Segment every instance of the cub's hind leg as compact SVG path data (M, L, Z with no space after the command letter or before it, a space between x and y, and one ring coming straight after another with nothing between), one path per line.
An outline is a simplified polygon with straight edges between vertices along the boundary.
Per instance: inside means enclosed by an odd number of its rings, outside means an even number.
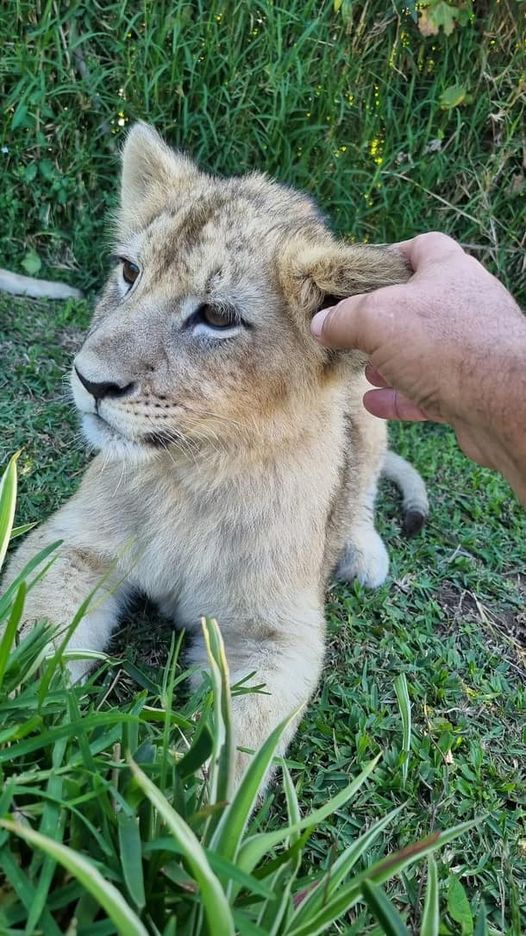
M389 558L386 546L377 531L374 524L374 504L376 496L376 484L370 486L358 511L358 516L354 516L337 568L336 574L337 578L349 581L357 580L366 587L373 589L379 587L387 577L389 569Z
M353 390L350 408L346 477L341 494L342 500L342 531L344 543L336 570L336 576L341 579L352 581L356 579L369 588L376 588L385 581L389 568L388 552L382 539L375 528L374 513L378 482L387 446L387 428L385 422L370 415L364 408L362 402L365 381L359 380Z

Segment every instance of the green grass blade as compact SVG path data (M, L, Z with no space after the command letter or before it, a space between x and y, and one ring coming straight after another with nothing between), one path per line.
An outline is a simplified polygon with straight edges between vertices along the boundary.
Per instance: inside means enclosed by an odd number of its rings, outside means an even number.
M37 522L33 522L20 525L16 527L12 527L11 532L10 539L12 540L23 535L31 530L37 526Z
M0 750L0 764L11 763L14 759L44 748L63 737L71 737L83 732L85 728L85 721L82 719L77 722L71 722L65 725L59 725L41 733L36 737L21 741L6 750ZM90 727L92 731L97 727L114 726L118 728L127 723L136 724L138 720L134 715L113 710L103 711L90 714ZM92 741L90 747L100 751L106 742L100 735ZM74 765L78 760L74 758L70 763Z
M120 936L148 936L148 932L140 920L131 909L115 886L103 877L96 867L80 854L26 826L9 820L0 820L0 826L24 839L30 845L41 849L59 863L82 884L85 889L95 898L115 925Z
M0 598L0 621L5 615L7 610L10 606L13 598L22 582L27 581L28 577L38 566L42 564L47 557L61 545L62 541L58 540L45 547L29 560L16 578L14 579ZM43 575L55 560L55 556L27 585L29 592L33 586Z
M236 927L236 933L239 933L239 936L268 936L268 933L250 919L248 915L241 910L234 910L234 920Z
M354 878L349 884L342 886L320 911L298 927L293 919L285 932L289 936L314 936L325 931L334 921L347 912L361 899L363 880L369 880L376 884L381 884L432 852L453 840L478 824L482 820L471 820L444 832L437 832L384 858Z
M177 764L177 772L183 781L191 776L204 765L213 752L214 744L214 737L204 719L200 725L191 745L189 749Z
M12 456L4 473L0 481L0 568L2 567L10 540L13 524L15 512L17 491L17 470L16 466L20 453L19 451Z
M480 905L475 924L473 936L488 936L489 930L488 931L487 917L485 905L483 900Z
M405 806L399 806L378 821L355 841L349 845L320 879L318 885L313 889L309 889L307 895L301 902L294 915L294 926L298 926L318 911L322 903L331 897L359 859L371 846L383 830Z
M459 878L454 873L450 873L447 897L447 906L449 915L460 927L463 935L471 936L474 928L473 919L469 900L463 885Z
M362 894L364 899L375 918L380 924L386 936L409 936L409 932L397 910L394 907L385 894L381 886L374 884L370 881L364 880L362 884Z
M313 828L332 814L343 807L360 788L373 771L381 756L377 755L352 782L324 805L311 813L292 826L288 826L272 832L258 834L246 840L241 847L236 862L249 874L255 867L267 851L284 841L297 832Z
M34 886L20 866L18 862L7 848L1 848L0 853L0 868L4 871L5 878L21 902L24 914L20 916L20 921L27 921L32 909L36 892ZM60 936L60 931L48 909L44 909L42 916L42 931L45 936ZM20 933L20 930L14 932Z
M236 892L243 888L249 892L267 898L271 898L275 896L270 886L265 880L257 878L244 872L236 865L205 847L205 854L213 871L218 876L239 885ZM146 855L156 851L172 852L178 855L183 855L182 846L172 838L163 836L145 844L143 850Z
M396 678L394 684L402 721L402 749L404 757L402 765L402 771L403 787L405 788L407 782L411 744L411 705L408 690L407 680L405 673L400 673Z
M286 799L289 827L295 827L301 820L301 816L297 793L287 766L283 760L281 767L282 771L283 785ZM299 839L301 833L299 831L291 832L287 845L290 847Z
M236 865L214 852L207 849L206 854L212 869L217 875L225 879L234 882L239 885L238 890L242 887L250 893L256 894L267 899L273 899L275 895L269 882L267 881L259 880L255 877L244 872Z
M302 854L301 847L296 852L292 854L288 861L278 868L271 880L271 885L275 892L274 897L266 901L260 912L258 923L271 936L276 936L280 931L282 922L291 911L292 907L291 892L301 864ZM284 761L282 765L283 777L283 784L286 800L289 826L293 828L300 822L301 817L297 795L290 773ZM301 836L300 831L293 831L289 837L286 844L291 849Z
M164 670L160 700L164 713L162 739L162 747L160 753L160 773L158 779L158 785L162 792L166 789L168 767L170 759L169 754L170 739L174 701L174 693L177 676L176 671L183 638L183 630L177 636L174 630L172 634L170 649Z
M217 621L214 619L202 618L203 635L208 657L214 695L214 713L213 748L210 769L210 786L209 799L211 804L226 801L230 799L234 751L231 704L230 679L228 664L223 641ZM208 824L207 837L209 837L220 817L214 815Z
M205 914L211 932L220 936L234 936L234 924L229 906L218 878L213 874L203 849L194 833L168 802L161 792L130 758L128 762L137 783L160 815L172 834L177 840L199 886Z
M118 815L118 833L121 863L124 879L128 892L139 912L145 907L146 903L143 872L141 839L138 820L134 815L126 815L122 810Z
M60 775L52 773L48 780L46 793L49 798L45 802L39 827L39 832L57 841L62 841L66 819L66 813L60 809L57 800L61 800L63 781ZM56 868L56 860L49 855L45 855L40 871L38 884L31 907L26 926L26 932L29 936L37 926L46 905L49 891ZM52 765L55 772L62 765L67 745L67 739L63 739L54 746L52 753ZM35 851L31 864L31 876L33 877L38 859L39 853Z
M428 874L422 921L420 931L420 936L438 936L440 923L439 914L438 879L438 875L436 861L431 855L428 860Z
M269 899L262 905L257 923L260 928L270 936L274 936L280 929L282 921L290 904L290 892L294 876L294 869L289 861L276 870L269 879L269 883L275 894L274 899ZM294 859L294 866L297 860Z
M18 627L22 616L27 590L25 583L21 581L11 611L9 618L0 642L0 690L3 683L5 673L9 662L10 652L13 645Z
M276 727L251 760L234 797L223 813L211 840L211 847L223 856L231 860L235 860L239 850L243 834L265 777L281 739L287 728L298 715L298 711L294 711Z

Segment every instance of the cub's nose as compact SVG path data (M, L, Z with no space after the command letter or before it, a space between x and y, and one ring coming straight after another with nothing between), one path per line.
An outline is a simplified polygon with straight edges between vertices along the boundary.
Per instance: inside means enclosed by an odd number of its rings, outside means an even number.
M116 398L124 395L133 389L134 385L133 382L123 386L112 382L94 382L86 378L79 370L75 365L75 371L79 379L85 388L94 398L97 403L107 397Z

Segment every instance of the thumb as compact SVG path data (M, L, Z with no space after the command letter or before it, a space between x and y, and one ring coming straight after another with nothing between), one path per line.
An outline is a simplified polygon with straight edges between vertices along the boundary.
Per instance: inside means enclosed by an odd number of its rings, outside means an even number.
M359 349L370 356L377 348L382 339L382 332L375 327L375 310L378 306L376 300L373 303L371 294L361 294L343 300L335 306L322 310L313 317L311 324L311 331L314 337L322 344L327 347L337 349Z

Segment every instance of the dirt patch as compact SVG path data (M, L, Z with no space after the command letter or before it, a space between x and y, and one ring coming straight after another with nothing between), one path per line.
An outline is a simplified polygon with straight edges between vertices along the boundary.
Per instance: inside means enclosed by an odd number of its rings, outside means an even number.
M436 596L438 602L443 609L450 616L454 618L479 616L477 603L472 593L467 590L461 590L451 582L442 582L438 590Z
M526 577L519 575L520 582L519 593L522 597L524 587L525 607L521 611L511 607L496 607L483 603L470 590L461 590L450 582L443 582L437 592L437 600L447 615L449 620L443 629L449 632L451 620L456 621L461 618L475 620L481 624L487 631L492 631L492 643L495 638L495 631L499 632L506 643L514 645L521 660L522 665L526 665L526 596Z

